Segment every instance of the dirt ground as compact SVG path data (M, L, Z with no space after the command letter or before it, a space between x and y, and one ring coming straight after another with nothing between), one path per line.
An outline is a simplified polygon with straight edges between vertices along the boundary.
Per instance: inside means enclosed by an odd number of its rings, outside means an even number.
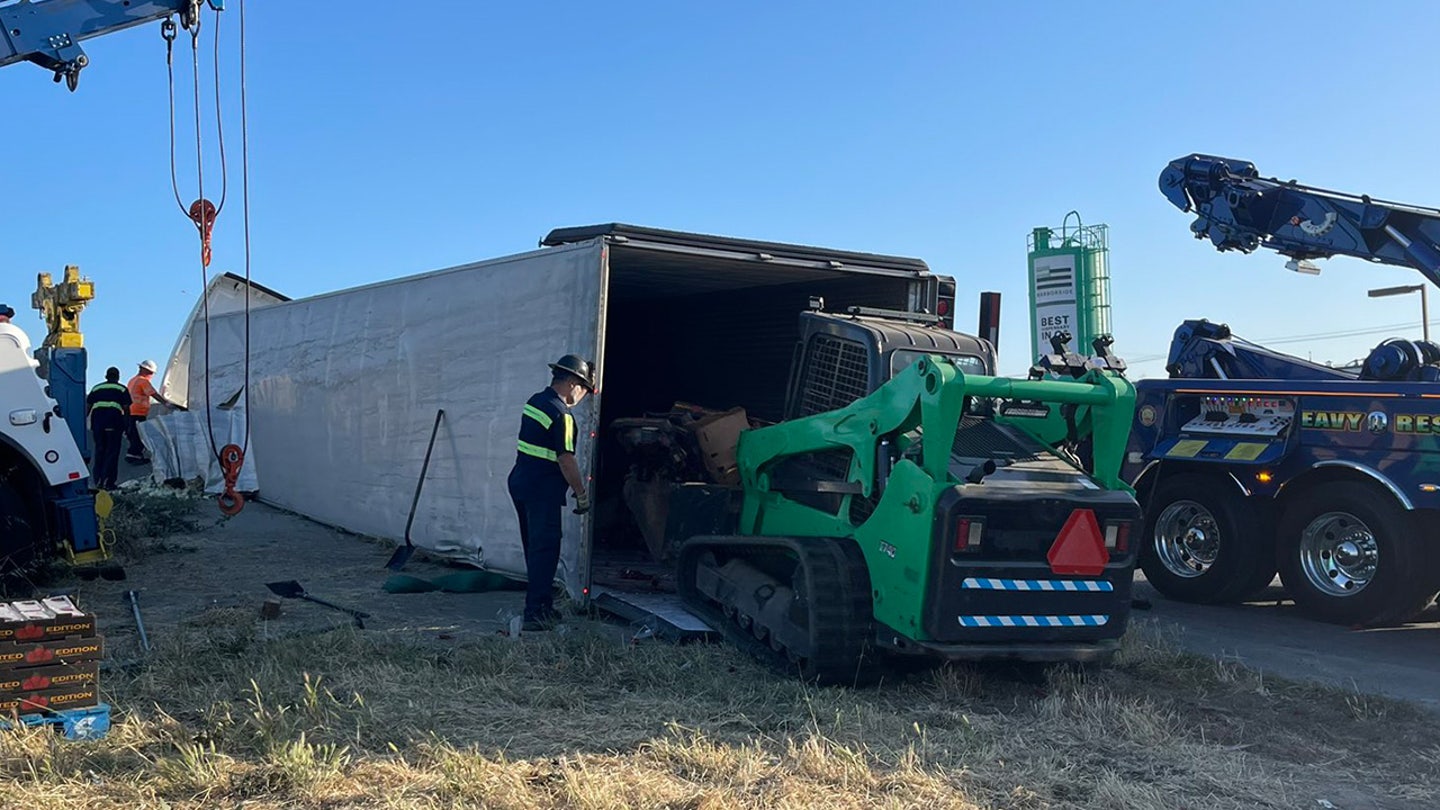
M1276 679L1236 664L1178 652L1148 621L1136 624L1115 664L1099 670L1026 672L980 666L941 667L866 689L816 688L768 671L726 645L630 642L638 628L576 616L554 633L501 636L521 606L522 592L386 594L390 547L254 503L233 519L222 519L211 502L151 494L130 499L152 523L149 533L120 545L127 579L84 581L66 572L46 591L71 590L98 618L109 645L101 695L115 707L117 724L106 740L67 745L46 734L0 734L0 808L242 807L258 808L661 807L810 807L1105 808L1314 808L1424 810L1440 806L1440 753L1431 712L1394 701ZM289 599L273 622L258 618L270 582L295 579L315 596L370 612L365 631L353 632L347 615ZM154 651L143 656L124 593L136 589ZM457 570L415 555L404 573L431 579Z
M140 554L121 552L126 574L125 580L68 581L49 591L72 591L85 609L96 612L113 660L131 658L138 649L138 633L125 594L136 590L147 635L153 645L171 628L210 609L233 608L258 614L263 603L272 596L265 583L293 580L301 583L309 595L368 613L364 629L445 640L500 634L523 607L523 592L389 594L381 587L392 572L384 567L394 549L387 544L336 530L260 503L247 504L239 515L225 519L209 501L194 500L193 507L199 529L149 543ZM304 600L283 599L280 618L262 623L262 632L278 636L321 631L351 624L348 615ZM401 573L426 579L474 569L443 564L417 550Z

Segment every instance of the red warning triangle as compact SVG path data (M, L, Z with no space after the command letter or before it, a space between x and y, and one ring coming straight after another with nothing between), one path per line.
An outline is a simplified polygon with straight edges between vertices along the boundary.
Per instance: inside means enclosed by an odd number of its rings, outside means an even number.
M1089 509L1075 509L1070 515L1048 552L1047 558L1053 573L1092 576L1101 574L1110 558L1104 544L1104 538L1094 512Z

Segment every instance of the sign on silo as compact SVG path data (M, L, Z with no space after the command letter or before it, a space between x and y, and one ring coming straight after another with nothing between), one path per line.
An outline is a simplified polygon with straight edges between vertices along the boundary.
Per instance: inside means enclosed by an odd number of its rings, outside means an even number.
M1050 338L1061 331L1072 335L1069 350L1087 356L1092 353L1092 343L1096 337L1110 334L1110 318L1108 260L1108 230L1105 225L1083 226L1077 212L1069 212L1059 229L1043 227L1034 229L1030 236L1028 258L1030 286L1032 358L1052 352Z

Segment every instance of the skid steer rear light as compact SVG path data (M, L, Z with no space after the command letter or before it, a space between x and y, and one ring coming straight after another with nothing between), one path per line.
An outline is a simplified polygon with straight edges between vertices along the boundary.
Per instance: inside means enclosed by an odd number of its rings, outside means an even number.
M983 519L969 517L962 517L958 519L953 550L955 554L980 551L980 545L983 532Z
M1105 527L1105 546L1110 552L1125 553L1128 549L1129 537L1132 524L1128 521L1119 521L1115 522L1106 522Z

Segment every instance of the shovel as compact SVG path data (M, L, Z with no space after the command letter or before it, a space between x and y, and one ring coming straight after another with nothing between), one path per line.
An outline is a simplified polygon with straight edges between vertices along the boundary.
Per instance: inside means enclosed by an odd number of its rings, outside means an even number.
M408 516L404 534L405 545L396 549L385 566L388 570L397 571L402 569L409 560L415 549L411 537L411 530L426 476L438 430L444 414L444 409L438 409L431 436L428 444L421 471Z
M292 581L266 583L266 587L273 593L283 598L292 599L300 599L321 605L350 615L354 620L357 627L364 629L363 618L369 618L369 614L353 609L344 607L307 594L300 582Z

